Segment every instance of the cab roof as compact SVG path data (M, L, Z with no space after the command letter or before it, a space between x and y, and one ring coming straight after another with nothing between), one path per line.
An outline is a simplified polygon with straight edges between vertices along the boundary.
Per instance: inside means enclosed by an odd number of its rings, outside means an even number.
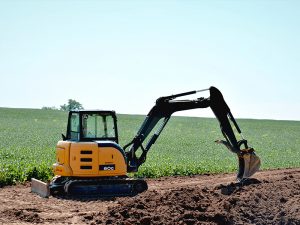
M72 110L68 112L71 113L98 113L102 114L100 113L106 114L110 114L115 115L116 113L115 111L111 110Z

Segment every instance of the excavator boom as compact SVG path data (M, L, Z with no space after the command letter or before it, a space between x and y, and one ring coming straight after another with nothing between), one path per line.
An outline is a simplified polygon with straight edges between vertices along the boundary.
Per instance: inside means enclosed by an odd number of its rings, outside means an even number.
M136 172L140 166L145 162L147 154L151 147L155 142L168 122L172 114L179 111L201 108L206 108L210 107L220 124L221 131L226 140L227 141L215 141L218 143L224 144L229 150L237 154L239 158L239 166L238 179L241 180L254 174L259 168L260 164L260 160L255 154L253 149L248 147L247 140L243 138L242 132L233 116L220 91L214 87L209 87L211 88L198 91L192 91L158 98L154 107L150 110L137 134L130 143L124 146L125 151L129 147L130 147L126 154L128 162L128 172ZM208 89L211 95L207 98L202 97L192 100L176 100L176 98L194 94ZM143 143L150 133L162 119L162 122L158 129L149 140L144 147ZM242 138L242 139L238 141L235 135L230 122L231 121ZM138 157L135 152L140 148L142 149L142 154ZM243 144L244 148L241 148Z

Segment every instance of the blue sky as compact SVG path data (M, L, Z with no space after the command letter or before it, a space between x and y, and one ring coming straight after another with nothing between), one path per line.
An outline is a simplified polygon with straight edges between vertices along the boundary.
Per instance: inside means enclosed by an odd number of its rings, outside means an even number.
M113 109L120 113L139 114L146 114L160 96L215 86L221 90L235 117L240 118L255 118L300 120L300 93L299 89L300 79L300 19L299 15L300 1L127 1L0 1L0 107L29 108L40 108L44 106L58 106L67 102L69 98L75 99L88 109ZM209 110L198 109L177 115L214 116ZM203 96L200 94L191 98Z

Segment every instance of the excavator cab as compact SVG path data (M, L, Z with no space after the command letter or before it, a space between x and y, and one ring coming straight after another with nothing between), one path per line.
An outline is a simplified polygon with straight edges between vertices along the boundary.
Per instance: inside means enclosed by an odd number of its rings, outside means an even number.
M146 181L137 179L133 180L127 179L127 161L125 152L118 143L117 117L115 111L107 111L97 110L91 111L82 110L78 111L69 111L68 122L66 137L63 134L63 140L58 142L56 148L56 163L53 164L53 171L55 175L49 186L50 195L95 196L106 197L125 196L130 196L135 195L147 189Z
M97 110L91 111L82 110L78 111L69 111L68 122L66 137L63 134L63 140L58 142L56 148L56 163L53 164L53 170L55 175L67 178L84 177L95 177L122 176L127 174L125 152L118 143L117 119L115 111L107 111Z
M87 111L84 110L80 111L70 111L68 118L68 123L66 136L63 135L63 140L75 141L82 142L96 141L105 140L109 140L118 143L118 138L117 119L115 111L102 111L98 110L92 111Z

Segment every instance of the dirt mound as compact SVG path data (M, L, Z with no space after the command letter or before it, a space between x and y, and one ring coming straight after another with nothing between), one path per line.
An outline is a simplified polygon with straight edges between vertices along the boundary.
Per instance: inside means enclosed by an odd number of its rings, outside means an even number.
M52 198L44 199L29 193L29 187L19 186L3 188L0 192L0 223L8 223L29 224L33 223L62 224L144 224L264 224L300 224L300 169L293 169L289 170L277 170L260 172L252 179L242 184L234 183L234 175L230 174L196 176L188 177L172 177L153 180L148 180L149 190L141 195L130 198L118 198L111 201L81 201L65 200ZM12 193L17 196L11 198Z
M217 185L211 188L201 187L183 187L173 190L168 191L162 194L157 191L153 191L139 197L120 202L120 206L109 209L108 213L109 217L104 223L118 224L254 224L300 224L300 192L299 173L296 179L293 175L285 176L281 179L274 182L266 180L261 182L257 180L253 180L244 184Z

